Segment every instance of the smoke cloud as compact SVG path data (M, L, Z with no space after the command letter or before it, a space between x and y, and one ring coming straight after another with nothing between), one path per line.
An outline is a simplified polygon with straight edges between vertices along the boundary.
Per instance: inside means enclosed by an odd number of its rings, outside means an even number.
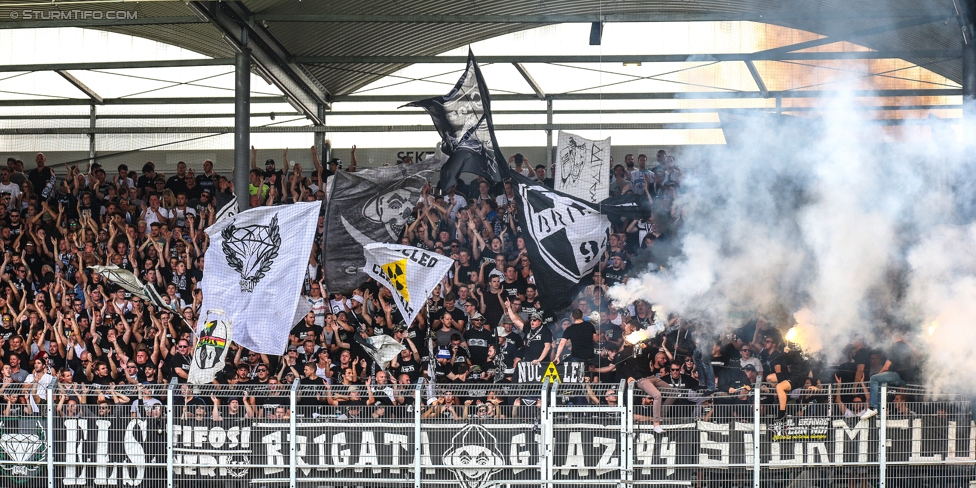
M731 312L761 312L784 330L800 320L805 351L822 353L832 365L857 333L864 336L871 347L885 347L883 331L886 326L901 327L912 345L922 353L928 384L941 389L952 380L952 388L976 391L976 379L961 379L960 368L976 367L976 357L967 350L976 339L976 227L972 205L973 146L965 147L955 131L936 119L930 134L908 143L896 136L897 130L867 119L874 112L857 110L860 100L841 96L826 102L817 117L763 114L721 116L728 145L690 149L676 156L684 173L680 197L681 224L677 238L682 252L665 272L654 266L610 290L610 297L620 305L644 298L668 311L697 318L717 331L742 322L729 319Z

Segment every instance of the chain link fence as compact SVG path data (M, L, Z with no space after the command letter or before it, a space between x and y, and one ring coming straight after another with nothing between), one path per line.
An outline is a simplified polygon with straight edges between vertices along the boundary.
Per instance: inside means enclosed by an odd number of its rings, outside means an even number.
M546 384L291 385L168 385L78 386L10 384L3 387L0 421L0 470L4 486L31 488L64 486L225 487L252 486L367 487L450 486L467 487L539 485L746 487L967 487L976 477L976 424L970 399L957 396L935 396L911 387L881 392L888 400L876 417L862 419L864 393L860 385L836 385L792 391L786 419L779 419L776 392L766 386L707 395L687 390L662 388L662 420L655 424L653 398L629 384Z

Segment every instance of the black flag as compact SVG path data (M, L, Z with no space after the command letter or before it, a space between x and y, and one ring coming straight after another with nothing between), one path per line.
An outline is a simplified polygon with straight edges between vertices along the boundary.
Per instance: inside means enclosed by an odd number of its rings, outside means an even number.
M434 181L443 161L435 159L410 165L402 165L364 170L354 173L339 171L332 178L332 187L326 204L322 262L325 283L330 293L349 293L369 278L363 270L366 263L363 246L373 243L398 243L426 184Z
M494 135L489 94L480 70L470 49L466 69L451 92L444 96L415 101L405 105L424 108L431 116L435 127L444 141L443 150L450 158L441 170L439 186L442 190L456 185L458 175L463 172L481 175L493 184L502 182L507 176L507 163L500 150Z
M595 205L546 187L535 181L513 172L512 176L520 234L523 239L535 274L535 282L539 288L543 308L547 310L560 310L573 300L572 289L601 262L607 249L611 227L610 221Z

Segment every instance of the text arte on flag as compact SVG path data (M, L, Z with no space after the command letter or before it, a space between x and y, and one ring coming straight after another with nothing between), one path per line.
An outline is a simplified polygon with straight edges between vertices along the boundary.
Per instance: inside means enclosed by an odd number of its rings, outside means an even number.
M317 202L254 208L225 218L206 229L212 243L206 252L207 274L202 284L203 295L198 332L206 325L204 319L213 310L225 310L224 320L233 323L233 341L250 350L266 354L280 355L285 349L290 329L309 309L308 301L300 300L305 273L295 270L305 270L311 253L321 204Z
M413 210L421 199L426 186L434 181L443 162L438 160L424 161L415 164L376 168L351 173L341 170L331 177L332 186L326 208L321 261L323 265L324 281L329 293L349 294L366 280L364 246L375 243L398 243L405 229L413 219Z
M442 168L440 174L439 187L443 190L456 185L459 173L473 173L484 177L493 184L502 182L506 177L507 163L495 138L491 113L489 92L473 54L470 49L465 70L452 90L446 95L412 102L403 106L421 107L429 113L435 127L443 140L442 149L449 158Z
M376 244L365 246L366 265L365 272L380 284L391 290L396 305L404 316L407 327L411 324L434 289L453 266L454 259L415 247L396 244Z

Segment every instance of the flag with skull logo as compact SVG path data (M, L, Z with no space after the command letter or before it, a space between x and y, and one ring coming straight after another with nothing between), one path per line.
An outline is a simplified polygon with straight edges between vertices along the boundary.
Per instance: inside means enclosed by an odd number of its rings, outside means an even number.
M364 270L366 263L364 247L374 243L398 243L405 228L413 221L412 211L420 199L426 185L436 179L443 160L425 161L416 164L377 168L353 173L341 171L332 177L332 187L326 209L322 262L325 282L329 292L348 294L368 278Z

